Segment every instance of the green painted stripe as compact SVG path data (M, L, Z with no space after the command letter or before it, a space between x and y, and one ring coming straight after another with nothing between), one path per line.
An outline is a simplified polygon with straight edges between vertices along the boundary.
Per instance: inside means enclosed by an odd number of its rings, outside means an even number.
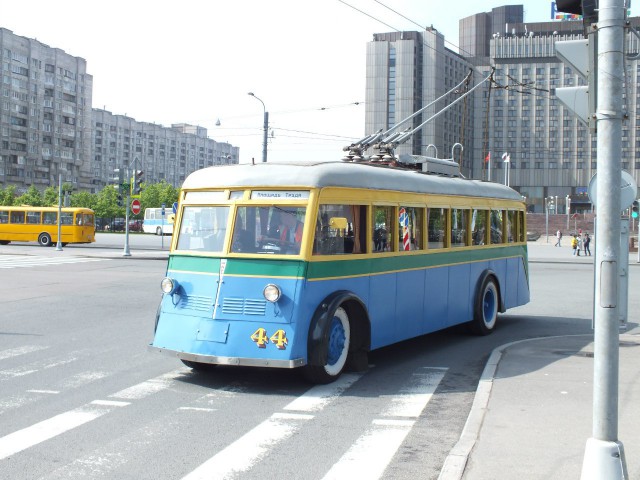
M515 257L527 257L526 246L510 246L509 247L487 248L468 250L452 250L440 253L429 254L385 257L346 261L342 260L323 262L311 262L308 266L307 279L312 280L326 278L347 277L398 271L403 271L491 260Z
M253 259L232 258L227 260L227 264L225 270L225 275L241 275L279 277L303 277L305 269L305 262L297 260L293 261L283 260L274 260L265 258ZM169 260L169 270L180 271L185 271L199 273L211 273L218 274L220 267L220 258L214 257L200 257L192 256L172 255Z
M330 278L352 277L389 272L404 271L516 257L524 257L525 270L527 266L527 249L523 244L503 247L460 250L451 250L439 253L428 253L420 254L358 258L341 256L335 260L306 262L298 260L289 260L261 258L228 258L225 271L225 275L301 278L305 277L311 280ZM175 270L199 273L219 273L220 258L174 255L169 258L169 270Z
M179 255L172 255L169 257L168 270L173 270L194 272L201 273L211 273L218 274L220 266L220 258L208 257L185 256Z

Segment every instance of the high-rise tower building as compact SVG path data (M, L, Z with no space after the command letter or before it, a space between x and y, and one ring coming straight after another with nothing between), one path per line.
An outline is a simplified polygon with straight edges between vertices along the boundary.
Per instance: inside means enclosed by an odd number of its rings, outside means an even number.
M367 65L365 123L365 131L369 134L381 129L385 131L421 108L431 103L464 80L472 66L466 59L444 46L444 36L432 27L423 32L408 31L374 34L374 40L367 45ZM434 156L437 149L438 156L450 158L453 144L465 142L469 146L473 142L471 122L464 120L472 117L473 103L470 98L453 106L434 122L430 122L415 133L410 141L398 147L396 154L424 154L429 150L429 155ZM419 126L439 109L455 100L456 96L452 95L414 118L399 129L414 128ZM463 154L463 170L470 168L470 154L466 149Z

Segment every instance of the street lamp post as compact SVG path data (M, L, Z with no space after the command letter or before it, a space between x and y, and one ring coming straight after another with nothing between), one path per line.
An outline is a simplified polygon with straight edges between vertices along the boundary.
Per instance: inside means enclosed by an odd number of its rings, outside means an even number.
M263 143L262 158L262 162L267 162L267 151L268 129L268 112L266 111L266 107L263 101L252 92L248 92L248 94L256 99L262 103L264 112L264 122Z

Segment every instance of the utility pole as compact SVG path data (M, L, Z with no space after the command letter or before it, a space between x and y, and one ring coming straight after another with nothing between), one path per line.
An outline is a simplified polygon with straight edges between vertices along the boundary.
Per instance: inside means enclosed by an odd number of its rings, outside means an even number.
M596 224L596 237L598 244L595 252L594 353L593 427L592 437L587 440L581 478L583 480L610 479L628 479L623 445L618 439L619 339L619 273L621 221L621 194L620 183L621 175L623 106L625 0L599 0L597 27L589 29L588 34L597 35L598 50L597 55L597 105L596 112L598 168L597 189L601 194L598 199L598 220Z

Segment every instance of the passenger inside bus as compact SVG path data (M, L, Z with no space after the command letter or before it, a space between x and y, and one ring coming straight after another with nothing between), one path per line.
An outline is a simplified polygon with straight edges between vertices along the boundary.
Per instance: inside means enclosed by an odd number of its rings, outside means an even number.
M295 211L283 210L279 212L280 220L279 221L277 234L281 242L300 245L302 239L303 223L297 220Z

